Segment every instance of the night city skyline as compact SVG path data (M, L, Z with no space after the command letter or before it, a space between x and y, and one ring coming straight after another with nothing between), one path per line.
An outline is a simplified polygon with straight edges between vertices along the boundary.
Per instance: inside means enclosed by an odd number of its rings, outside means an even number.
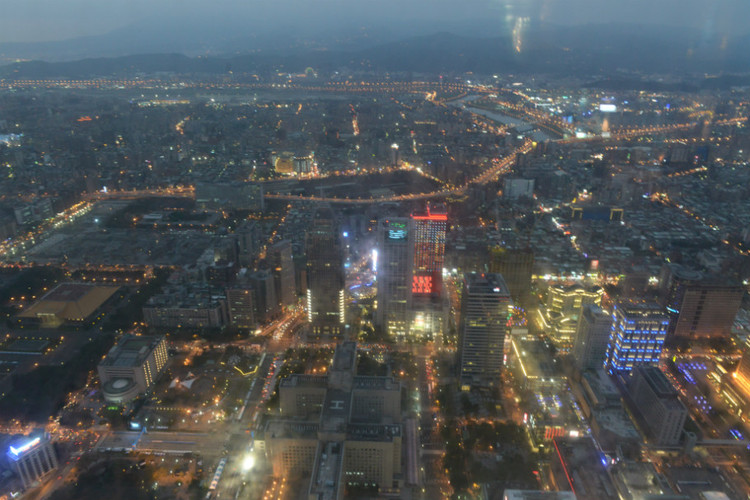
M750 4L741 0L620 2L543 0L250 2L37 0L9 8L0 19L0 314L0 500L345 500L738 500L750 498L750 53Z

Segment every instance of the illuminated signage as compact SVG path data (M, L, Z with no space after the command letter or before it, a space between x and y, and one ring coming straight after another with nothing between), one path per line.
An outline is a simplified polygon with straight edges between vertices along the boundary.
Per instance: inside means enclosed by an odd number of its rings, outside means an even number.
M428 294L432 293L433 289L433 283L432 276L416 275L413 278L412 289L412 293L417 294Z
M615 104L608 104L602 103L604 104L600 104L599 108L600 112L609 113L616 112L617 108Z
M36 438L29 442L17 448L10 446L9 450L13 455L18 456L23 453L35 447L40 441L40 437L36 437Z
M405 240L407 237L407 230L405 229L389 229L388 234L388 238L391 240Z

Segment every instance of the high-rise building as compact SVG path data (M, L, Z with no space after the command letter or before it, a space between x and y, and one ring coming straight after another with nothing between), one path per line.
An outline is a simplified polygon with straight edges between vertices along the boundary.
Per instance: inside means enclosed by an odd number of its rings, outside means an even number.
M629 388L631 399L642 416L654 444L661 446L673 446L678 445L681 438L688 411L684 405L679 399L677 391L673 388L664 374L657 366L637 366Z
M683 295L676 319L670 322L670 334L678 337L697 338L730 338L733 324L742 302L745 291L741 285L703 283L688 288Z
M311 227L306 236L307 276L308 285L306 303L312 336L316 338L335 337L342 335L345 321L345 288L344 255L332 209L319 209L315 215Z
M534 262L534 252L529 248L509 248L497 247L492 249L489 269L491 273L501 274L503 277L514 301L523 301L530 294L531 286L531 279Z
M42 435L24 437L22 441L15 442L9 448L7 455L11 467L21 479L24 489L31 487L35 482L48 474L58 467L58 461L52 444L46 436Z
M654 365L658 364L667 331L669 320L657 304L651 303L622 302L614 306L612 331L607 349L607 366L610 372L629 372L635 367L641 365Z
M425 211L412 214L414 238L414 261L412 287L412 292L416 295L440 295L442 287L442 272L444 264L445 244L448 214L444 204L434 204L428 203Z
M267 259L270 265L274 277L276 297L281 307L289 307L295 305L297 301L294 266L291 241L287 240L281 240L270 247L267 252Z
M607 348L612 328L612 317L596 305L588 305L583 308L578 322L573 351L573 356L578 367L583 370L590 369L598 369L602 367L607 356Z
M279 302L276 295L276 288L273 274L268 270L258 270L250 275L249 280L252 286L254 295L256 319L260 322L268 322L278 315L280 310L279 306Z
M745 291L741 285L722 282L718 280L707 279L702 273L676 264L664 264L660 278L660 288L662 303L666 308L670 321L668 332L670 336L690 338L706 338L729 337L732 326L743 299Z
M496 386L499 382L504 359L504 345L512 303L508 289L501 275L495 274L466 273L464 277L464 282L461 303L461 325L459 335L460 383L462 390L469 390L472 386L489 387Z
M378 260L377 265L377 308L375 317L376 323L390 336L397 338L403 338L408 335L411 318L414 239L412 219L406 218L390 218L380 221L377 233Z
M239 285L226 289L227 306L229 323L233 326L240 329L247 330L255 328L255 314L254 310L255 306L254 295L252 288L248 285Z
M249 266L259 254L262 244L262 231L260 225L255 221L244 221L237 229L235 233L238 243L238 256L239 264L243 266Z

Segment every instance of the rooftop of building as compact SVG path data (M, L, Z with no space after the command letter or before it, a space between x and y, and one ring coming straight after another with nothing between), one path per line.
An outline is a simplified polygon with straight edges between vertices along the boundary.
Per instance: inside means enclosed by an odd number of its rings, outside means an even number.
M712 468L700 466L682 467L676 467L674 466L663 469L664 474L679 494L684 495L691 500L702 500L706 498L704 492L716 492L723 493L730 498L740 498L721 474Z
M603 458L592 438L564 438L553 440L555 453L563 469L563 475L567 484L560 484L559 487L569 487L580 499L613 500L617 498L615 489L603 465Z
M353 389L370 390L400 390L400 386L392 377L376 376L355 376L353 380Z
M614 383L603 369L600 369L595 371L586 371L582 373L583 378L595 396L600 402L609 401L615 401L619 402L620 398L620 393Z
M524 375L528 379L539 379L537 378L551 379L562 376L561 370L554 362L548 348L543 341L535 338L528 337L526 338L512 338L512 346L515 356Z
M648 462L622 461L612 467L610 470L614 483L622 498L636 500L642 500L652 495L660 495L674 493L671 489L652 463Z
M550 290L555 290L565 294L572 293L581 294L585 293L594 294L603 294L603 290L601 287L594 285L590 286L586 286L580 283L573 283L571 284L554 284L549 286Z
M266 438L287 439L305 439L318 440L319 423L315 422L271 419L264 428Z
M220 301L225 295L225 291L205 286L191 286L173 285L164 289L163 293L154 296L150 298L145 307L162 307L186 309L216 307L220 306Z
M490 273L467 273L465 276L466 285L470 294L496 294L499 296L509 296L509 291L502 275Z
M678 394L674 387L670 383L659 367L648 365L644 365L636 367L636 373L641 375L646 381L655 393L661 398L676 398Z
M620 311L626 316L635 317L645 317L649 319L662 319L667 322L667 318L663 311L662 307L656 303L652 302L638 301L620 301L615 306L615 310Z
M401 437L401 425L395 424L349 424L346 429L346 436L347 440L356 441L380 441L389 442L398 437Z
M338 430L342 428L348 420L350 415L351 399L351 392L339 389L329 388L326 393L320 420L322 426L327 430Z
M443 203L428 202L424 210L417 211L412 214L412 217L416 220L445 221L447 220L448 211L447 206Z
M339 483L341 475L343 460L342 442L325 442L320 444L312 477L310 488L310 496L322 500L333 500L338 498Z
M115 286L103 286L79 283L62 283L49 292L30 307L17 316L24 318L33 318L54 315L60 320L73 321L82 321L91 315L120 288Z
M124 367L133 367L141 365L152 351L164 340L164 336L146 336L126 335L120 339L118 343L112 347L104 359L99 366Z
M328 377L325 375L292 374L288 377L284 378L280 381L280 387L297 387L304 388L302 387L317 388L326 388L328 384Z

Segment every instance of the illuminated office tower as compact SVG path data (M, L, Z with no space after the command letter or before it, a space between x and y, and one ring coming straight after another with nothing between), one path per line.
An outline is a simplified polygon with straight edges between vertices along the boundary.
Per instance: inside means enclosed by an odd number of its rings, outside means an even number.
M461 304L461 325L459 335L460 383L462 390L468 390L473 386L490 387L499 385L504 358L504 345L510 311L512 304L509 292L501 274L488 274L466 273L464 279L464 283Z
M377 324L392 337L402 338L408 335L411 318L412 295L413 257L414 246L413 241L413 229L412 220L408 218L392 218L380 221L377 234L378 257L377 270L377 307L375 319Z
M306 297L306 305L312 336L316 338L337 337L342 334L345 321L345 283L343 251L333 212L329 209L321 209L316 212L311 227L306 236L307 274L308 287Z
M669 324L668 318L657 304L647 303L634 303L624 302L614 306L612 331L607 350L607 366L610 372L629 372L635 367L641 365L657 365L659 360Z
M412 287L412 292L416 295L427 295L440 296L442 286L442 273L444 262L446 230L447 226L447 210L444 204L432 204L428 203L424 212L419 212L412 215L414 226L414 263Z

